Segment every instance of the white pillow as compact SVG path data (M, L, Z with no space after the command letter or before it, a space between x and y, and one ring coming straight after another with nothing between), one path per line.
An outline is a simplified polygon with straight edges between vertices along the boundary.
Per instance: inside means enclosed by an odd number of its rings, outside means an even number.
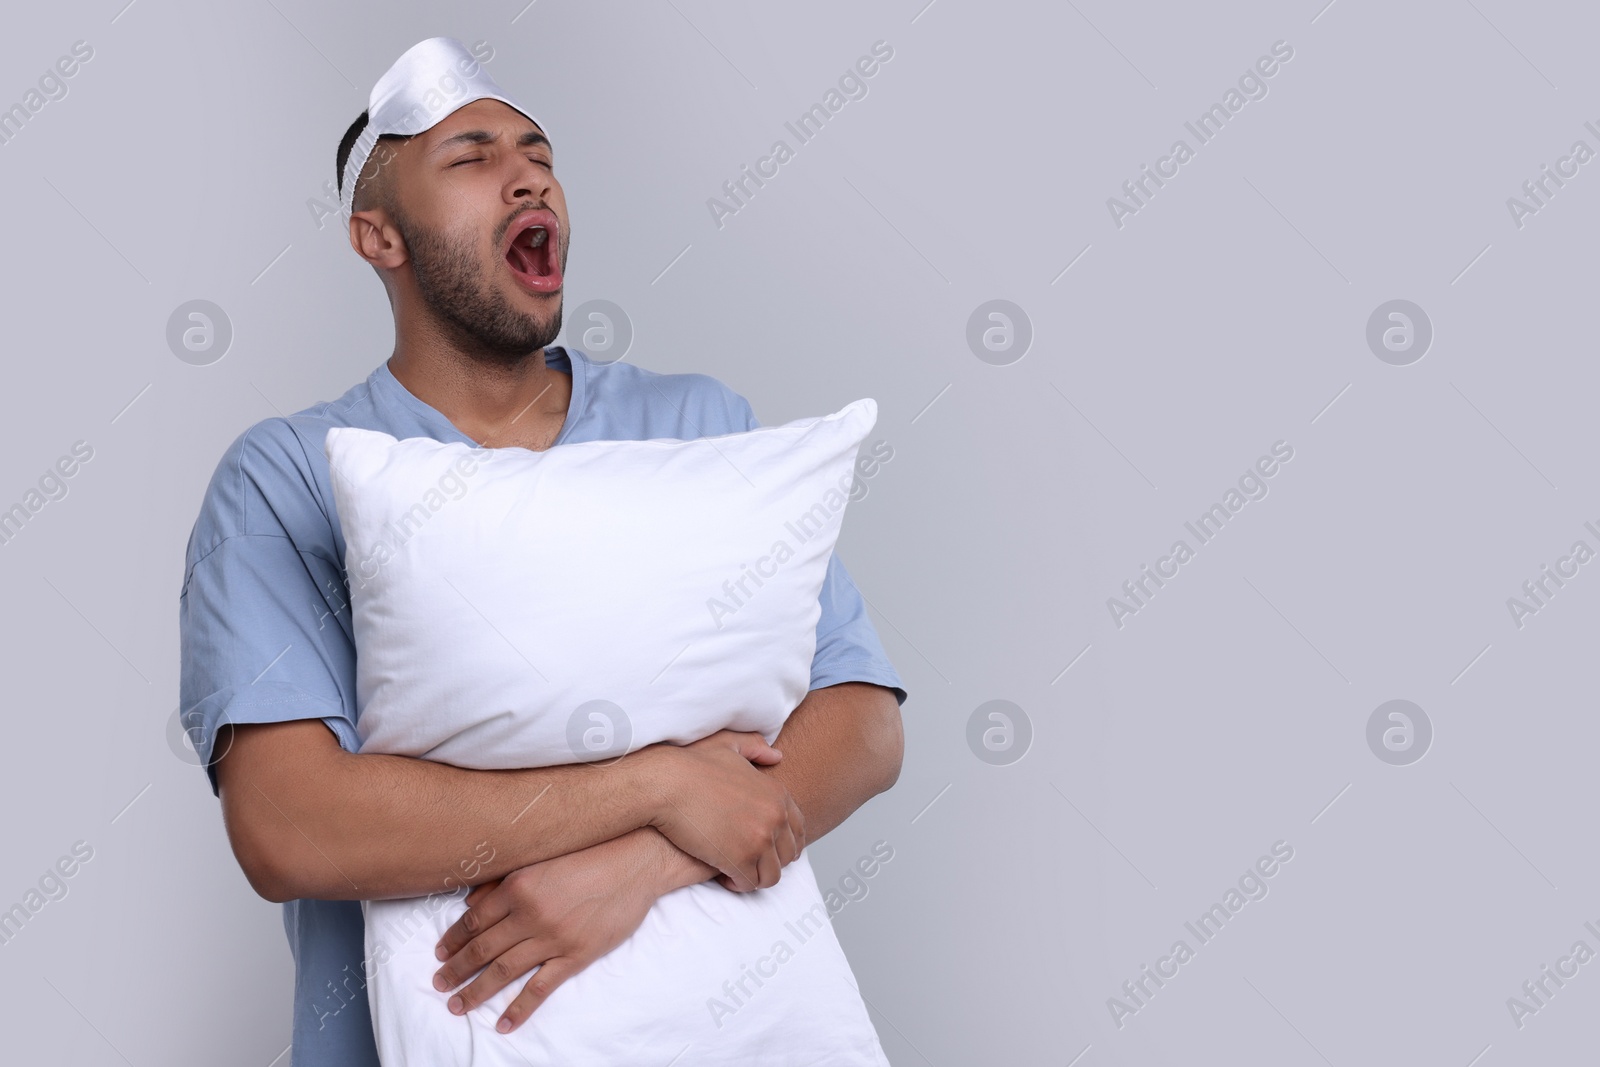
M343 426L329 430L325 445L346 548L357 656L357 728L364 752L402 754L483 769L541 766L614 757L658 741L687 743L724 728L758 732L770 741L808 691L821 589L853 482L855 452L876 421L876 403L865 397L830 415L704 439L579 442L536 452L519 448L484 449ZM495 1035L492 1025L524 983L519 980L463 1019L449 1014L431 982L434 943L463 910L464 889L427 898L365 902L370 1001L383 1064L622 1063L694 1049L679 1063L885 1063L804 854L772 888L738 895L706 882L661 897L633 938L563 985L513 1036ZM741 978L751 966L769 967L783 941L782 980L763 987Z

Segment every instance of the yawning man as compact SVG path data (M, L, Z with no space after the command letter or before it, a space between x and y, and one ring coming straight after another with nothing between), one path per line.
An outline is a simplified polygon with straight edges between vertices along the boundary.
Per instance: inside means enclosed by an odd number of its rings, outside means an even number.
M689 745L649 745L600 772L581 764L494 772L359 751L349 582L323 442L330 427L350 426L481 447L544 450L582 441L706 438L759 426L746 399L707 374L663 374L557 347L571 228L548 129L504 94L473 51L451 38L430 38L405 52L375 86L367 108L339 144L337 168L351 247L381 279L394 313L394 351L340 398L250 426L222 454L188 543L180 602L182 711L220 802L231 846L252 888L279 903L295 964L293 1067L364 1067L405 1062L405 1049L379 1051L366 993L373 962L364 958L361 900L420 897L472 886L465 913L438 944L435 1012L451 1026L513 982L523 987L502 1017L481 1020L491 1040L510 1039L563 984L627 940L663 895L716 878L729 895L760 893L776 885L800 852L897 779L902 756L901 686L846 569L834 556L822 589L809 691L770 746L757 734L722 731ZM715 1038L682 1051L676 1067L716 1063L887 1064L842 957L817 948L805 970L787 971ZM501 1062L484 1039L459 1062ZM520 818L537 797L543 818ZM663 1065L681 1049L658 1048Z

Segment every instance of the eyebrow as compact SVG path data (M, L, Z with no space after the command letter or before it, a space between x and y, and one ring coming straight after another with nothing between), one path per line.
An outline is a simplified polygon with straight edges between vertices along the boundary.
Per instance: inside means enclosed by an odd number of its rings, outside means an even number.
M492 143L498 139L496 134L482 130L470 130L454 135L439 143L429 152L430 156L438 155L465 144L485 144ZM527 130L516 141L517 148L540 145L553 149L548 139L537 130Z

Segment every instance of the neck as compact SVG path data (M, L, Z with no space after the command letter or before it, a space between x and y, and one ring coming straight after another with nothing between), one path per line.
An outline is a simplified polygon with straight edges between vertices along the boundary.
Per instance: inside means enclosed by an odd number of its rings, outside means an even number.
M521 440L554 438L564 420L571 394L571 376L548 367L545 347L508 362L468 355L445 346L423 349L398 344L388 363L389 370L410 393L440 412L463 433L478 443L493 447Z

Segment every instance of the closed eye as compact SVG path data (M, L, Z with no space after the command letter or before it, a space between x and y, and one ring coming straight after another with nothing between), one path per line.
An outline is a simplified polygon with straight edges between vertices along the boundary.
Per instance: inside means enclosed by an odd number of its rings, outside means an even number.
M452 167L459 166L463 164L479 162L485 161L483 157L473 157L465 159L459 160L449 165ZM549 169L553 169L553 164L535 157L528 157L530 161L543 166Z

